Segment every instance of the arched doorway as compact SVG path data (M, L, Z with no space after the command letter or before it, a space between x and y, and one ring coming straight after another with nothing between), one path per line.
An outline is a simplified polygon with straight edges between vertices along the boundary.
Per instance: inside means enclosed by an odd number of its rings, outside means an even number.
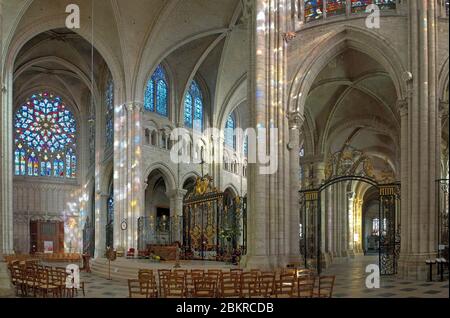
M144 216L139 218L138 223L138 246L139 250L147 250L147 245L169 245L174 243L176 236L174 232L175 228L173 213L171 209L170 199L168 193L170 185L168 184L166 175L159 169L155 169L148 175L147 182L147 187L145 193L145 209Z
M379 252L379 236L380 226L379 211L380 207L379 196L379 192L376 187L372 187L365 193L362 208L362 247L365 255L377 255Z
M108 249L108 247L114 247L114 191L112 181L111 182L109 189L109 196L107 200L107 208L106 212L107 216L106 220L106 227L105 231L106 235L106 249Z
M330 178L319 187L300 191L300 210L299 239L300 254L304 262L304 267L316 270L320 274L324 265L325 258L324 254L328 228L326 221L328 217L328 210L326 197L328 189L337 185L352 182L362 183L374 188L378 191L379 201L378 219L384 221L379 223L379 230L378 234L379 247L378 251L380 271L381 275L392 275L397 273L397 263L400 250L400 192L400 185L396 183L384 184L379 184L375 179L360 175L345 175ZM363 202L353 202L354 198L352 197L347 207L349 224L353 218L353 224L349 226L348 232L342 235L350 235L348 245L355 249L360 242L362 229L361 211L357 211ZM331 223L332 227L337 225ZM337 238L341 240L342 236Z
M93 185L92 190L90 194L90 203L89 212L86 218L83 230L83 254L89 255L93 258L95 251L95 193Z

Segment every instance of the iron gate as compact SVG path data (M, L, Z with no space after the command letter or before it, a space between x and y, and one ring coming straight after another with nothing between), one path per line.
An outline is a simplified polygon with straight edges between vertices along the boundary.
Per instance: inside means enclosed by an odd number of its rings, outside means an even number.
M392 275L397 274L398 266L398 260L400 252L400 227L399 216L400 189L398 185L394 184L382 185L379 188L380 197L379 228L379 257L380 275Z
M177 240L177 236L174 234L181 228L180 224L181 218L177 217L165 217L167 216L159 217L155 217L151 216L149 217L140 217L138 220L138 250L145 250L148 244L155 245L171 245Z
M331 186L342 182L353 181L357 181L366 183L378 189L380 198L380 203L379 218L380 222L379 241L379 263L381 275L391 275L397 273L397 265L400 248L400 224L399 220L400 214L400 185L396 183L390 184L380 184L374 179L362 176L341 176L330 179L318 188L305 190L300 191L300 203L299 246L301 257L303 260L305 268L316 270L319 275L321 273L323 264L322 255L322 216L321 197L324 190Z
M228 198L214 187L210 175L197 179L194 190L185 199L183 205L183 245L185 258L192 259L227 261L233 260L237 257L246 253L247 243L247 216L246 211L247 203L246 198L238 197L232 198Z
M448 259L449 253L449 206L449 179L440 179L436 181L437 185L436 188L437 194L438 220L438 257Z

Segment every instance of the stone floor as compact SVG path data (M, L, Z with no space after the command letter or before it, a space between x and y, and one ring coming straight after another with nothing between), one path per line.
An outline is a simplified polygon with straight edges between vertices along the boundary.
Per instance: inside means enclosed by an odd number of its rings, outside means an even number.
M367 275L364 270L368 264L377 264L378 257L360 257L343 262L334 264L323 272L323 275L336 275L336 282L333 296L336 298L449 298L449 284L448 279L443 282L408 281L393 277L381 277L380 289L370 289L366 288L365 283ZM124 298L128 297L128 288L126 282L112 281L89 274L85 273L81 273L81 278L85 282L86 298ZM78 295L81 299L83 296L81 292Z
M336 275L336 283L334 293L335 298L418 298L449 298L449 284L448 280L441 282L418 282L402 280L395 277L381 277L380 289L368 289L365 285L365 281L368 274L365 273L365 269L368 264L377 264L379 258L375 257L360 257L341 263L332 265L324 271L323 275ZM111 281L88 274L82 272L82 278L85 282L86 286L86 297L97 298L120 298L128 296L128 291L126 283Z
M380 289L370 289L366 287L366 278L369 274L365 273L366 266L370 264L378 264L378 256L366 256L348 260L337 264L333 264L323 272L323 275L336 275L335 289L333 294L334 298L449 298L449 282L447 276L445 282L438 282L438 277L434 277L435 281L431 282L421 281L411 281L403 280L395 276L381 276Z

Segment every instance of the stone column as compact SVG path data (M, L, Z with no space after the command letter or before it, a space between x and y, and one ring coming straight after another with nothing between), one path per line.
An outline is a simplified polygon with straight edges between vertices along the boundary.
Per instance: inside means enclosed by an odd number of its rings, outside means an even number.
M407 152L405 154L405 136L402 136L402 157L406 156L408 162L407 183L403 182L406 177L402 176L402 188L407 187L408 194L405 198L402 191L402 202L401 253L399 261L399 270L402 276L406 278L425 279L427 270L424 260L436 257L437 253L437 213L435 193L435 181L438 177L436 162L437 151L436 134L438 116L436 90L436 32L437 22L435 6L436 2L431 0L424 0L420 1L409 1L410 45L410 66L413 80L410 98L408 102L408 124L406 148ZM401 133L405 133L404 126ZM402 166L402 173L406 172Z
M98 192L96 195L96 208L95 215L96 213L95 226L95 258L101 258L105 257L106 245L106 236L107 214L107 202L109 198L109 193L105 192Z
M6 264L4 261L3 254L8 254L12 252L12 247L13 241L12 230L13 226L12 221L12 165L11 141L12 129L11 125L12 116L9 112L5 110L6 93L3 78L3 65L0 61L0 161L0 249L0 297L14 295L10 283L10 279ZM3 24L2 13L2 4L0 1L0 52L3 52L2 40L3 38L2 28Z
M175 222L172 228L174 232L174 241L179 241L182 245L183 235L183 201L186 194L188 190L180 189L175 189L167 192L167 194L170 200L170 207L172 220Z
M289 174L289 157L287 149L287 143L288 125L286 115L286 49L287 43L293 34L290 29L287 12L291 4L291 0L254 0L253 5L250 33L251 56L249 76L249 103L251 111L252 127L259 129L266 129L267 136L260 135L256 145L249 141L249 154L255 151L266 154L277 152L277 162L274 171L269 171L268 164L260 162L249 164L248 239L248 251L247 258L243 261L247 267L264 268L268 269L285 265L289 258L286 243L288 239L290 230L286 226L286 218L289 214L290 203ZM278 137L276 141L270 139L268 135L272 128L278 129ZM266 141L265 145L261 144L262 139Z
M289 142L288 146L289 152L289 160L290 168L289 166L290 188L290 213L285 220L287 222L286 227L290 229L288 245L289 243L288 260L290 262L300 262L299 237L300 212L299 199L299 181L298 183L300 165L299 161L300 145L300 140L301 126L303 125L304 119L302 115L298 112L293 112L289 114Z
M126 250L132 247L136 249L138 241L138 221L139 217L143 216L145 190L143 186L142 173L142 137L143 133L141 124L143 107L141 103L134 102L130 102L118 107L115 113L115 132L114 155L114 202L115 206L114 233L114 244L116 248L120 247ZM124 230L121 226L125 220L128 227Z

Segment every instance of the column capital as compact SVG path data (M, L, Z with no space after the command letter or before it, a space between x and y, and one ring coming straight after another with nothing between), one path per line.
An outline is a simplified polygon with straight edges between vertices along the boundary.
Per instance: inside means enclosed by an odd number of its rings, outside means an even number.
M299 111L289 112L288 115L289 129L298 130L300 129L303 124L304 120L304 118L303 116Z
M183 199L187 192L187 190L183 189L173 189L166 192L166 193L169 198L182 199Z
M110 194L102 191L98 191L96 194L100 196L102 198L109 198L110 196Z
M241 21L243 24L247 24L250 23L252 15L253 7L253 0L241 0L242 6L242 16Z
M139 112L143 112L144 108L144 106L142 102L132 101L134 102L127 102L123 104L124 109L128 112L139 111Z
M405 99L401 99L397 100L397 108L401 117L408 115L408 101L405 97Z
M440 119L444 119L448 118L449 106L449 101L447 100L439 100L439 115Z

